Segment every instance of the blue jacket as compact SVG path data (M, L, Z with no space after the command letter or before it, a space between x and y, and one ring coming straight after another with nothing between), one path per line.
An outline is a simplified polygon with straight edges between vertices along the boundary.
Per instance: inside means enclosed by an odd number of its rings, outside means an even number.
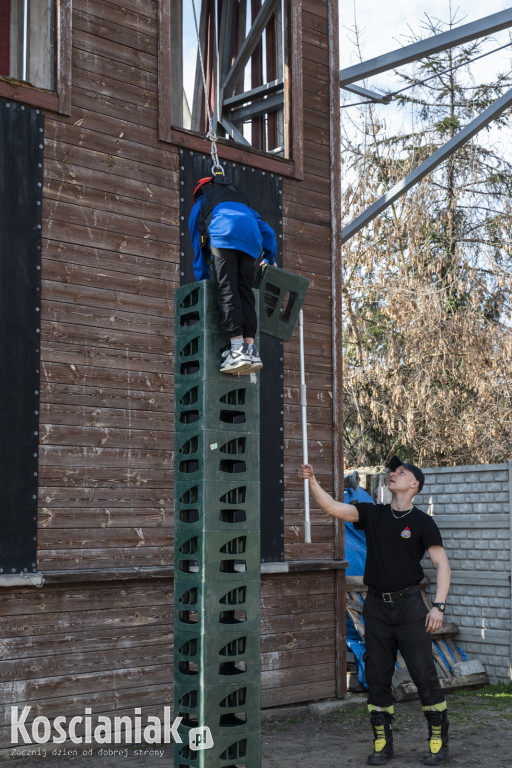
M257 212L242 203L230 202L221 202L213 210L209 231L210 245L217 248L243 251L256 259L263 253L264 260L270 264L274 264L277 251L276 235L271 227L261 218ZM195 254L193 264L194 272L197 280L209 279L209 265L202 252L200 245L200 235L197 225L201 202L201 197L193 206L189 219L189 227Z

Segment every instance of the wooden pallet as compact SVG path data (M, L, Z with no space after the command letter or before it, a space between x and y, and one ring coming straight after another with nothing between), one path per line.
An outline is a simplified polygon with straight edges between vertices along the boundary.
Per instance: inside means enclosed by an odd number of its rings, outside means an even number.
M446 660L453 659L455 663L465 661L453 638L458 632L458 626L454 623L447 623L431 635L433 656L441 685L443 689L448 691L466 687L479 687L489 683L486 672L464 675L454 675L450 665ZM346 609L360 637L364 642L364 625L362 619L362 612L367 589L362 576L346 576ZM397 702L417 697L417 689L412 681L404 661L399 653L397 661L399 667L393 677L393 689ZM429 581L425 578L421 585L421 594L426 606L430 610L432 606L423 588Z

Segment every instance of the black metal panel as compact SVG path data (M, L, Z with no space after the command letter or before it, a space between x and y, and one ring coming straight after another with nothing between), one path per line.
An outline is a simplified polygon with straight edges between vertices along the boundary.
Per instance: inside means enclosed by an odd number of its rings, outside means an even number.
M261 562L284 560L284 469L283 426L283 342L261 333L260 338L260 350L264 365L260 378L261 406L261 447L260 451L261 503ZM273 227L278 239L278 264L282 266L281 252L282 238L282 180L280 176L237 164L222 162L225 172L237 186L247 193L252 207ZM188 227L188 220L193 204L193 191L196 181L200 178L211 175L212 160L210 156L188 150L180 150L180 217L181 285L194 281L192 244Z
M1 516L0 553L0 573L32 572L37 570L37 519L40 333L41 217L44 131L44 116L40 110L0 100L0 508Z

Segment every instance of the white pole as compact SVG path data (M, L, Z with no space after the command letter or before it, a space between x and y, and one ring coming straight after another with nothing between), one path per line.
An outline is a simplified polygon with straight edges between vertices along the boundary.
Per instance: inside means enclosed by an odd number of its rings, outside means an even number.
M303 464L308 464L308 449L307 426L307 403L305 373L304 350L303 317L303 310L301 309L299 313L299 332L300 354L300 395L302 423ZM309 506L309 483L308 479L304 479L304 499L305 521L305 543L311 543L310 507Z
M23 34L22 57L22 81L28 81L29 57L29 40L28 36L29 32L28 27L29 22L28 15L29 17L28 0L24 0L23 9Z

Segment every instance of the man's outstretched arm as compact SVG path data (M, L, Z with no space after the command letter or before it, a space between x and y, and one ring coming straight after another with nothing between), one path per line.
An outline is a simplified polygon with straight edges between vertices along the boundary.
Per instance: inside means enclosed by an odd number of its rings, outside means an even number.
M359 514L357 508L353 505L337 501L323 489L317 481L311 464L306 465L302 464L298 470L299 477L303 479L308 479L311 492L315 502L323 511L332 516L341 519L345 521L354 523L359 521Z

